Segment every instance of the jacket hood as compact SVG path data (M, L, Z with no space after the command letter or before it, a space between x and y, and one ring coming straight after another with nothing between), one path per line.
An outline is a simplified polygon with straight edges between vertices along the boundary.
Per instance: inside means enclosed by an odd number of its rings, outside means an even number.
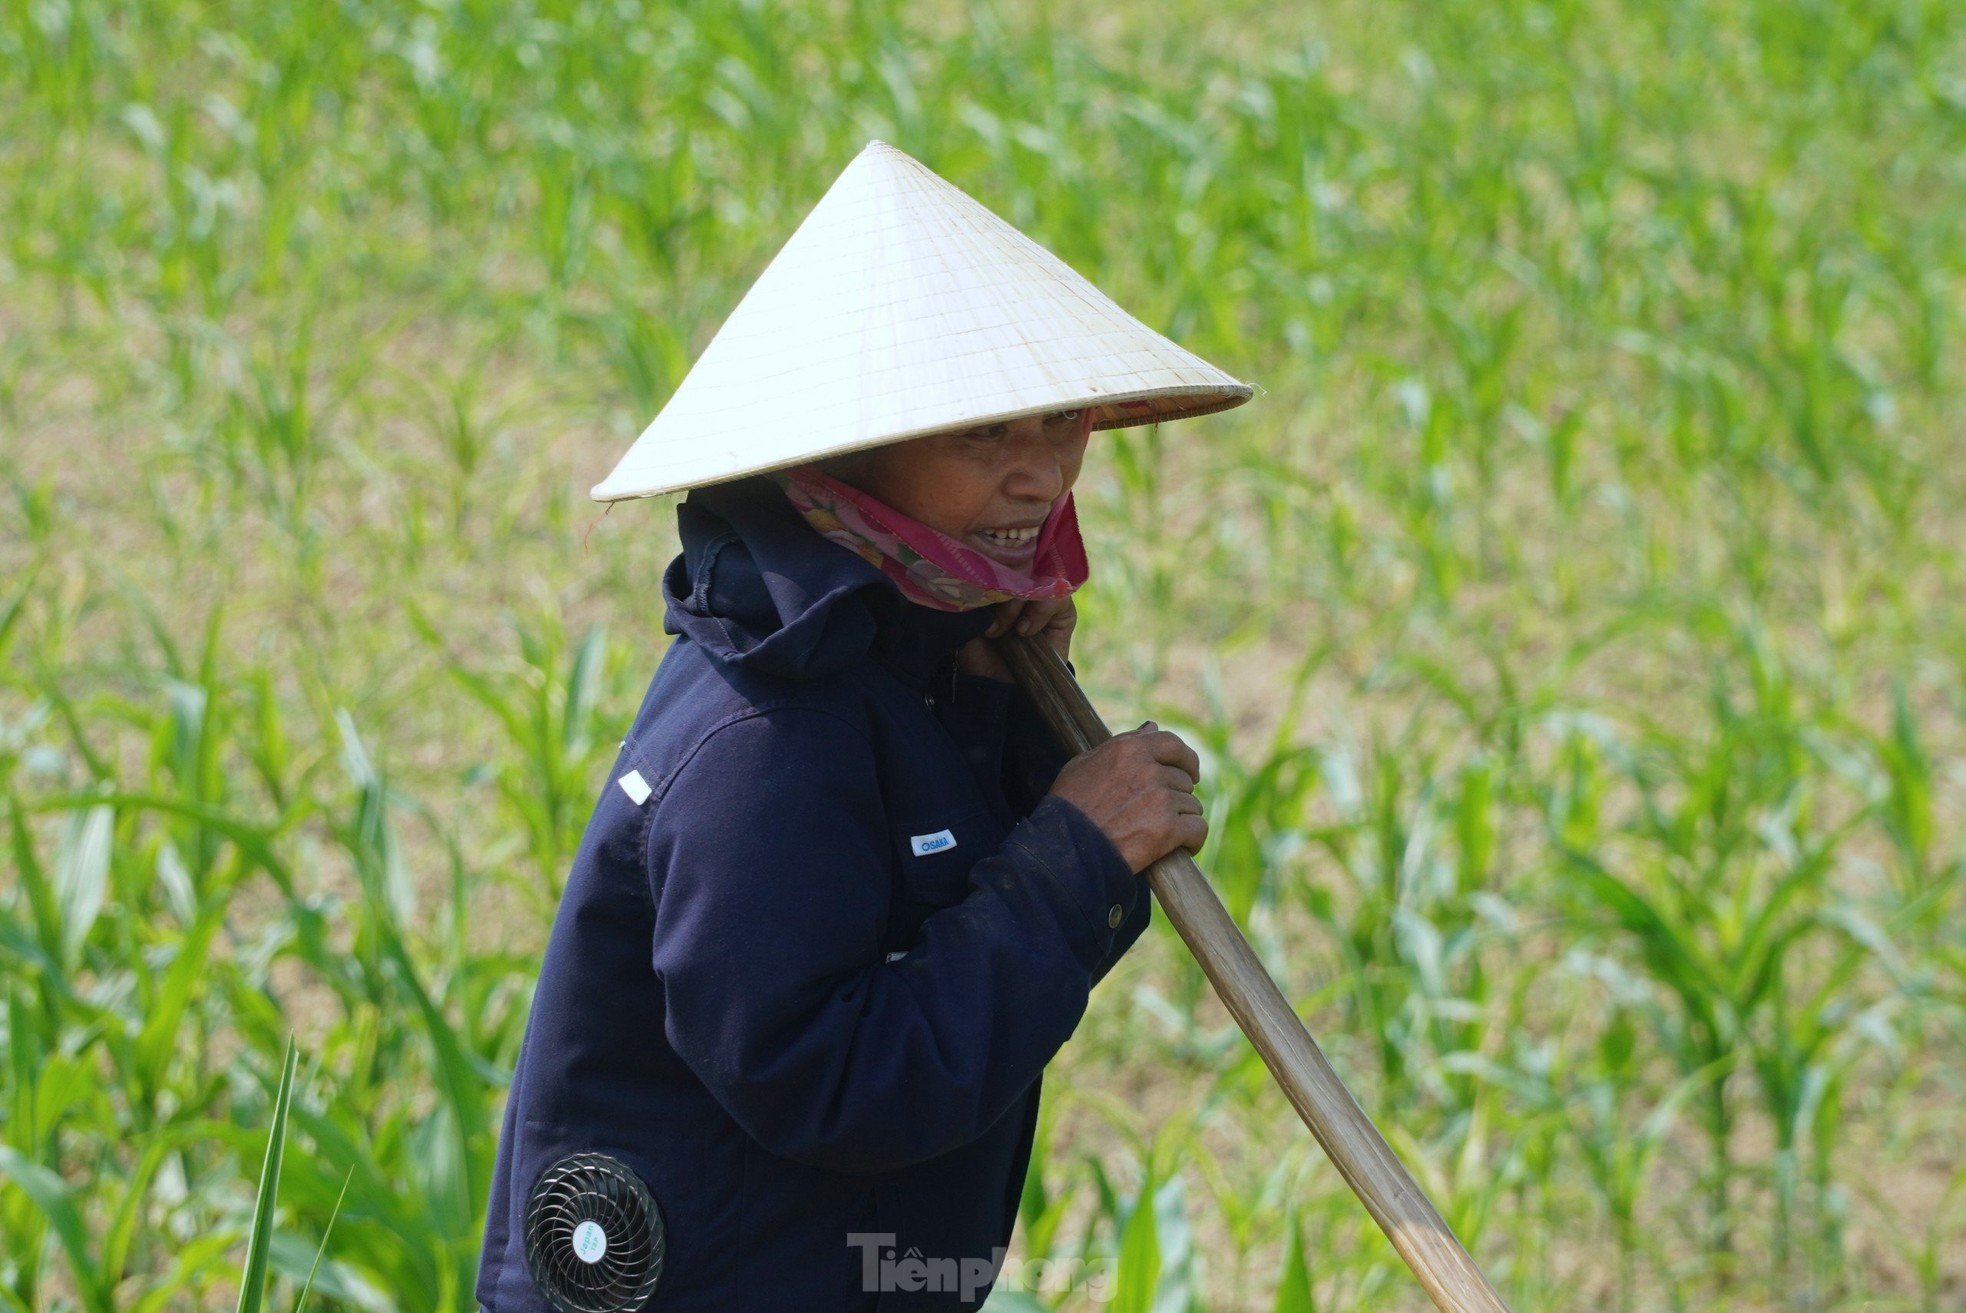
M953 649L989 627L989 609L941 613L906 601L892 582L854 553L817 535L769 477L755 477L695 490L677 509L682 552L664 572L665 631L686 637L725 664L745 671L798 680L819 678L843 670L872 653L914 684L924 684Z

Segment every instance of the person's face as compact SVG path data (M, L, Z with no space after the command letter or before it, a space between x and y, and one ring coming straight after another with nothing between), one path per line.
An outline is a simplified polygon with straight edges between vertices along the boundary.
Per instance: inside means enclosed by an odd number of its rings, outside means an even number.
M1034 561L1038 529L1078 477L1093 417L1091 410L1060 412L930 435L863 453L850 481L881 502L984 553L1010 568L1028 572Z

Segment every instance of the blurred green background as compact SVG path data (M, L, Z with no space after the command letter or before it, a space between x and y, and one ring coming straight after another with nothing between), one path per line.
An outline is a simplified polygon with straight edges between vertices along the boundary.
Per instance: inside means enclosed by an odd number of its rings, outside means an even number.
M1157 715L1206 749L1213 836L1204 864L1336 1063L1517 1308L1942 1310L1966 1303L1966 589L1966 9L1951 0L1520 0L1141 5L776 3L11 0L0 15L0 1310L188 1310L232 1303L286 1037L301 1049L273 1260L288 1305L347 1181L313 1307L467 1311L501 1101L557 891L606 766L663 649L657 579L674 546L666 502L600 509L585 499L781 241L870 136L899 145L1044 242L1146 321L1266 390L1237 412L1097 438L1079 497L1094 561L1077 661L1110 719ZM1424 1303L1161 922L1109 979L1057 1064L1000 1310L1110 1307L1131 1313L1415 1309Z

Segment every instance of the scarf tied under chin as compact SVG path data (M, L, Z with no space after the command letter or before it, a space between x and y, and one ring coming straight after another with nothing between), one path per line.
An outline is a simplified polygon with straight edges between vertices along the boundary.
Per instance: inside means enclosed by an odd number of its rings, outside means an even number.
M1083 584L1090 573L1070 492L1056 501L1039 532L1030 574L1025 574L954 538L915 520L808 464L774 476L806 521L823 537L855 552L894 582L909 601L941 611L969 610L1014 599L1042 600L1066 597Z

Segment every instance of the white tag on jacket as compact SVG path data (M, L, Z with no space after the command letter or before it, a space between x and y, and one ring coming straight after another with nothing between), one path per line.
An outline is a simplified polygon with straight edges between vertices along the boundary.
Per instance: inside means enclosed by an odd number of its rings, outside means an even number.
M913 854L919 857L950 850L957 846L955 838L950 830L945 829L934 833L912 836L910 841Z
M633 770L618 779L618 785L637 807L648 801L652 791L639 770Z

